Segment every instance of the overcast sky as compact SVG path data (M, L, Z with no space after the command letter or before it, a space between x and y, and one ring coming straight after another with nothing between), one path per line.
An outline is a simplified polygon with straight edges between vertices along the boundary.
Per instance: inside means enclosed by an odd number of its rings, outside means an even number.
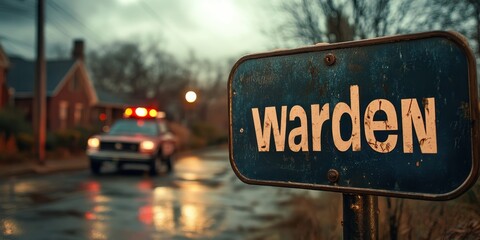
M214 60L221 60L229 57L238 58L244 54L267 50L273 46L268 37L261 32L269 27L268 22L275 21L271 17L271 4L266 1L250 0L103 0L84 0L80 1L60 0L46 0L46 35L47 57L54 58L61 49L70 53L73 39L84 38L88 52L119 40L134 41L140 41L150 40L157 41L169 52L181 58L185 58L193 50L198 57ZM35 58L36 18L36 0L0 0L0 43L8 54L20 55L29 58Z

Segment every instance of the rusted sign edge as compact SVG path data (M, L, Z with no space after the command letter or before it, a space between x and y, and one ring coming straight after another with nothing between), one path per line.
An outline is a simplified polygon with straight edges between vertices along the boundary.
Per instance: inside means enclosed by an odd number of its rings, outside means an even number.
M458 197L474 185L479 176L480 137L479 120L479 104L477 86L476 60L469 46L467 39L459 33L450 31L433 31L429 32L375 38L371 39L331 44L309 46L293 49L272 51L247 55L239 59L234 65L229 75L227 88L228 96L229 132L229 159L232 169L240 180L247 184L260 185L318 190L356 194L363 194L383 196L424 200L430 200L441 201L450 200ZM232 121L233 119L232 104L233 92L232 86L233 78L238 67L244 62L248 60L270 57L291 55L303 53L332 50L392 43L404 41L426 39L436 37L445 38L457 44L464 52L468 62L468 69L470 118L472 122L471 136L472 150L472 167L469 175L463 183L456 189L450 192L443 194L429 194L409 192L402 192L377 189L367 189L351 187L345 187L333 185L322 185L303 183L282 182L250 179L241 174L236 165L233 155L234 150L232 141L233 131Z

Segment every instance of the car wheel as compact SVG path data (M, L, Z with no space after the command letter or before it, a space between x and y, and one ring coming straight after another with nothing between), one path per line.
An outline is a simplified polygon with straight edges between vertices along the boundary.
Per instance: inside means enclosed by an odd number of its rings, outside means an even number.
M101 168L102 164L99 162L94 161L90 161L90 167L91 173L96 175L100 173Z
M117 170L118 172L122 172L123 170L123 164L121 163L117 163Z
M166 157L165 157L164 161L167 168L167 173L169 173L173 172L172 157L170 156Z
M155 158L155 159L151 161L149 168L150 177L151 176L156 176L159 172L159 168L161 165L159 162L159 158Z

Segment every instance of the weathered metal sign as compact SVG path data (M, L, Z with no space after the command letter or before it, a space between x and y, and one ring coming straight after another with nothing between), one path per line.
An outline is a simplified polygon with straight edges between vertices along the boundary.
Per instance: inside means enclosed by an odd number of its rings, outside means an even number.
M477 180L479 164L478 104L475 59L465 40L457 34L448 32L431 32L320 46L316 46L251 55L241 58L232 69L229 80L230 162L237 176L246 183L301 188L424 199L444 200L456 197L466 191Z

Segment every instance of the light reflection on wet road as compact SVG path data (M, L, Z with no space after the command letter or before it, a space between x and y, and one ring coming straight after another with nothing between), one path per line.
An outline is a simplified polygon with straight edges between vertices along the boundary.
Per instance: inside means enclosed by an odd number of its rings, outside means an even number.
M288 212L278 204L288 199L292 193L300 191L270 187L250 186L239 181L233 173L228 162L228 151L223 148L203 151L178 157L173 174L151 178L142 170L129 170L118 173L111 171L98 176L93 176L87 171L73 172L42 176L20 177L0 180L0 239L225 239L241 239L256 238L258 230L279 221Z

